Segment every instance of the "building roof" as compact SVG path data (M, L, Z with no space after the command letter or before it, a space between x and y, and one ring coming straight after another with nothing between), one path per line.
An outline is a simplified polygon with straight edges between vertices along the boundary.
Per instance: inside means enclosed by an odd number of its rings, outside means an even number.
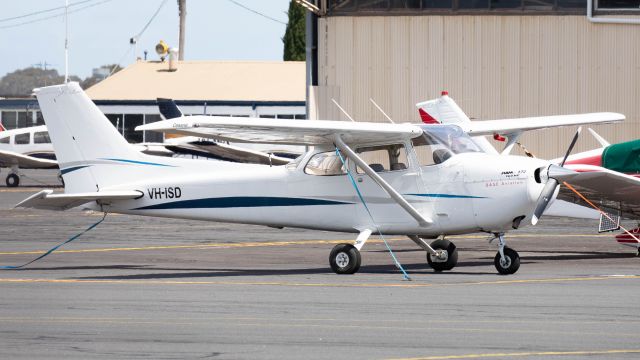
M305 101L306 70L304 62L260 61L177 61L177 71L168 71L168 62L150 61L138 61L86 90L92 100L154 100L159 97L181 100L242 101Z

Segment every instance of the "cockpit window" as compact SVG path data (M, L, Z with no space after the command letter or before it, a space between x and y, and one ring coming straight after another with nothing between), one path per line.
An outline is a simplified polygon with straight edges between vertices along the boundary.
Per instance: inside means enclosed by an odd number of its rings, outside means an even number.
M0 138L0 144L9 144L10 138L10 136L7 136Z
M30 133L24 133L20 134L16 134L14 139L14 143L17 144L23 144L21 145L29 144L31 135Z
M305 172L306 174L322 176L341 175L346 173L342 161L338 156L335 151L314 154L305 167Z
M363 160L376 172L406 170L408 165L406 150L403 144L392 144L390 145L384 145L360 148L356 149L356 151ZM358 166L356 171L361 174L365 172Z
M440 125L436 126L421 126L423 129L423 135L412 140L413 145L417 155L420 164L424 166L438 164L448 160L452 155L456 154L481 151L466 133L460 127L451 125L445 126Z
M47 143L51 143L51 141L48 132L35 132L34 135L34 143L37 144Z

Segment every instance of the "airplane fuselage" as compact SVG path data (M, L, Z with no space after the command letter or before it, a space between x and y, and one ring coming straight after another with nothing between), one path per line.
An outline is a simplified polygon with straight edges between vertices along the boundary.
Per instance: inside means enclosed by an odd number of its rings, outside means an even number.
M131 172L140 171L140 181L107 188L103 190L138 190L142 196L138 199L114 202L103 207L107 211L139 215L254 224L280 227L293 227L346 232L358 232L364 229L380 230L384 234L414 234L428 236L469 233L478 231L503 232L512 228L515 219L522 217L522 225L528 224L543 184L536 183L534 169L547 165L545 161L515 156L502 156L479 153L457 154L439 165L419 166L414 155L409 156L409 165L406 169L380 172L379 175L399 192L422 214L434 221L430 226L422 227L390 198L372 179L358 171L352 162L348 162L349 172L353 175L354 183L347 174L325 176L311 175L305 170L311 158L329 149L319 149L308 153L299 161L290 165L273 167L257 165L214 163L179 159L161 158L158 163L128 166ZM93 169L89 166L67 174L81 176L83 171L101 171L94 177L98 178L109 175L109 165L103 163ZM151 168L155 171L155 180L143 175ZM353 184L357 184L366 208L357 194ZM114 168L123 165L113 163Z

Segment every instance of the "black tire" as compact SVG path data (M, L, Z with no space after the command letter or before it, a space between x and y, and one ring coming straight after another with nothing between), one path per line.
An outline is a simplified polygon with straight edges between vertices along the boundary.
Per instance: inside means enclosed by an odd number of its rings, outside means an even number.
M503 250L505 255L506 263L504 264L501 263L501 257L499 251L496 255L494 259L494 264L499 273L503 275L508 275L516 273L520 266L520 258L518 253L514 250L505 246Z
M18 175L11 173L13 174L9 174L6 179L6 183L7 187L18 187L20 182L20 179Z
M329 261L332 269L336 274L354 274L359 270L361 263L361 256L359 251L351 244L339 244L334 247L330 253Z
M437 240L433 241L430 245L435 250L446 250L448 255L447 261L443 262L437 262L432 259L431 254L427 253L427 261L430 266L437 272L454 269L453 268L457 265L458 255L457 249L454 243L444 239L442 240Z

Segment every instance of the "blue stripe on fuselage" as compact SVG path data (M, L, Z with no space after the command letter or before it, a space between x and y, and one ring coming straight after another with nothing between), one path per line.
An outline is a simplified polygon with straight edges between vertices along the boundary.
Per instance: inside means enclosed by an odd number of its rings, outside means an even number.
M346 205L354 203L319 199L299 198L275 197L223 197L221 198L210 198L187 200L175 201L141 207L132 210L178 209L213 208L239 208L262 207L291 206L335 205Z
M175 167L172 165L161 164L159 163L147 162L131 160L124 159L108 158L104 158L101 160L107 160L121 162L135 164L145 165L149 165L167 167Z
M82 166L77 166L69 168L63 169L62 168L60 172L62 176L66 174L83 168L89 167L89 165L84 165Z
M470 195L460 195L450 194L430 193L426 193L424 194L407 194L407 195L423 197L436 198L453 198L470 199L468 198L475 199L483 199L487 197L472 196Z

